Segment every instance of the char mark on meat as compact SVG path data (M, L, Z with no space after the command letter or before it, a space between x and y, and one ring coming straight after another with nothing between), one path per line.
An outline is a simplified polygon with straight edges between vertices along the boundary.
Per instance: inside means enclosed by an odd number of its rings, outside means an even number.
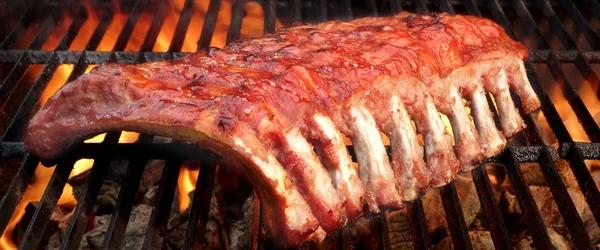
M27 150L44 160L54 159L69 145L91 135L112 130L128 130L167 136L197 144L220 154L251 181L264 205L265 224L272 237L289 246L296 246L309 239L317 239L367 212L401 208L404 201L415 200L427 186L439 187L451 182L459 171L469 171L504 148L507 139L522 130L525 126L511 98L511 89L520 99L526 113L536 110L540 104L527 79L523 64L527 56L527 48L507 36L501 27L487 19L456 15L419 15L404 12L392 17L358 19L350 22L333 21L315 25L297 24L263 37L238 41L225 48L196 53L175 61L162 61L133 65L106 63L62 87L30 121L25 143ZM498 110L501 130L497 130L485 93L493 95ZM351 138L359 164L353 163L344 141ZM390 157L383 144L387 136L391 146ZM443 122L443 115L449 119L452 133L448 131Z

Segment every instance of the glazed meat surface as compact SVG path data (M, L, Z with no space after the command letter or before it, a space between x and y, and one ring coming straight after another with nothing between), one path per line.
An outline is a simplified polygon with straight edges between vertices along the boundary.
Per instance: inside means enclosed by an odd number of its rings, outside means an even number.
M222 155L251 181L263 204L266 226L272 236L286 246L296 246L309 239L318 238L364 213L363 207L377 213L381 208L400 209L404 201L415 199L428 186L439 187L449 183L459 171L469 171L504 148L507 139L525 127L511 97L510 89L519 96L524 112L529 113L539 108L539 101L528 82L524 67L528 49L507 36L501 27L487 19L456 15L421 15L404 12L392 17L358 19L350 22L334 21L315 25L298 23L261 38L239 40L225 48L196 53L175 61L161 61L135 65L107 63L63 86L31 120L25 144L28 151L46 160L55 158L68 146L94 134L115 130L129 130L171 137L197 144ZM485 93L493 95L499 115L501 132L497 129ZM353 163L344 142L346 136L351 140L358 160L357 168ZM442 114L450 120L452 137L442 121ZM389 158L383 143L388 138L392 151Z

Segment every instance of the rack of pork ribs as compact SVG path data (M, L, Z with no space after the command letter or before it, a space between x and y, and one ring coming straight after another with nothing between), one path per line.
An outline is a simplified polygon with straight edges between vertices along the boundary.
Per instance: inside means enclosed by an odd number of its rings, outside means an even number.
M404 12L391 17L363 18L348 22L333 21L315 25L298 23L261 38L243 39L223 48L199 52L174 61L160 61L134 65L106 63L62 87L30 121L25 145L28 151L45 160L54 159L70 145L92 135L107 131L128 130L166 136L196 144L219 154L249 179L263 204L265 225L271 236L285 245L296 246L309 239L318 239L368 211L377 213L381 209L401 209L404 201L414 200L429 186L440 187L452 181L457 173L471 170L488 158L497 154L506 146L506 140L526 127L511 96L511 90L515 93L524 113L529 113L539 108L540 104L528 81L524 67L527 51L523 45L509 38L501 27L486 18L443 14L423 15ZM354 165L343 137L351 139L358 163ZM499 131L488 101L488 94L493 97L499 118ZM453 136L447 131L440 114L449 118ZM382 134L389 138L391 151L388 157Z

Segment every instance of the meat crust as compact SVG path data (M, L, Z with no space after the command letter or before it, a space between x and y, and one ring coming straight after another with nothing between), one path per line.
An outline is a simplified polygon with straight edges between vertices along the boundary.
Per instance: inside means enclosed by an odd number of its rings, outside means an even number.
M296 246L308 239L318 238L325 231L331 231L362 214L364 201L370 211L376 212L383 208L399 209L403 202L415 198L428 186L439 187L451 182L459 170L468 171L502 150L508 138L525 127L511 99L510 89L520 96L525 113L539 109L539 101L528 82L523 65L528 52L524 46L508 37L502 29L490 20L476 17L444 14L422 15L403 12L391 17L357 19L350 22L333 21L315 25L298 23L263 37L237 41L225 48L196 53L175 61L162 61L133 65L106 63L62 87L30 121L25 145L28 151L45 160L56 158L67 146L93 134L114 130L130 130L171 137L200 145L221 154L250 180L264 203L266 226L273 237L285 245ZM499 111L502 131L497 130L485 97L486 91L494 96ZM359 165L355 167L344 144L344 135L353 141ZM383 145L384 135L391 139L391 161ZM452 137L443 123L440 114L447 116L452 128ZM423 135L424 147L419 144L418 134ZM470 104L471 114L465 110L466 102Z

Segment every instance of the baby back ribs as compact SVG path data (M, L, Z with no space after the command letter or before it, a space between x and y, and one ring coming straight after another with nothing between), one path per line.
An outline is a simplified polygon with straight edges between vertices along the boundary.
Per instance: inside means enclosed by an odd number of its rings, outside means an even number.
M134 65L107 63L64 85L30 121L26 143L27 150L43 159L54 159L69 145L91 135L112 130L130 130L167 136L197 144L221 154L250 179L264 206L266 227L274 238L289 246L295 246L310 238L322 237L324 232L333 230L363 213L363 202L374 212L382 208L401 209L403 201L414 200L427 186L440 187L452 181L458 171L469 171L504 148L507 139L525 127L510 95L511 88L519 97L526 113L539 109L539 101L528 82L523 65L528 49L507 36L501 27L486 19L459 15L419 15L404 12L391 17L358 19L350 22L333 21L316 25L298 23L261 38L239 40L225 48L199 52L175 61L163 61ZM501 131L497 130L485 93L493 95L499 114ZM358 169L354 165L344 143L344 136L351 138L358 160ZM440 113L449 118L453 137L445 129ZM384 136L389 138L392 150L390 159L383 144ZM423 136L424 147L419 143L418 133Z

